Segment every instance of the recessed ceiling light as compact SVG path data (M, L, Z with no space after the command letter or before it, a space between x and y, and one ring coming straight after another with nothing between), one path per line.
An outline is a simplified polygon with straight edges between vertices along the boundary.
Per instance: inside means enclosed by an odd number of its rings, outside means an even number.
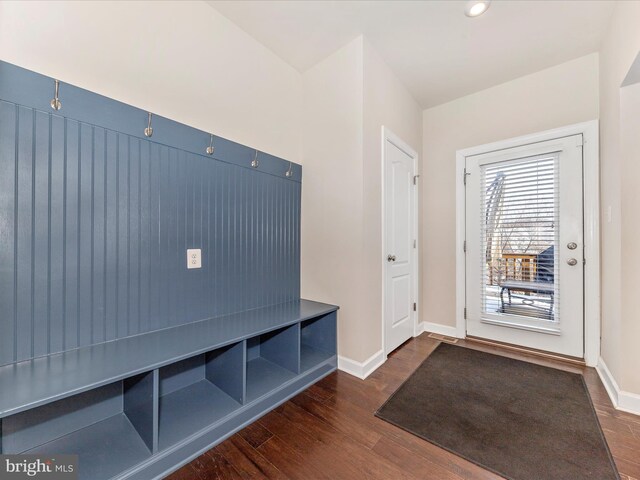
M467 2L465 9L465 14L469 17L476 17L484 13L488 9L490 4L490 0L472 0Z

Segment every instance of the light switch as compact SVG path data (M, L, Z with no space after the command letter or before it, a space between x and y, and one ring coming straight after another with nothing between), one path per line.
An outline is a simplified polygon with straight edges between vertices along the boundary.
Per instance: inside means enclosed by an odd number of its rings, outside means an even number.
M187 269L197 269L201 268L201 249L187 249Z

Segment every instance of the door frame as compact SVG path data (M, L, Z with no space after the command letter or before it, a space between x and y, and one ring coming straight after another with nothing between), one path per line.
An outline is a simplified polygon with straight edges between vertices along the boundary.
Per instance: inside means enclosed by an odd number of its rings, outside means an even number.
M466 295L466 272L464 244L466 237L466 218L465 169L466 157L542 142L579 134L583 135L583 181L584 251L585 258L584 275L584 358L586 365L596 367L600 353L600 336L601 332L600 315L600 208L599 182L599 120L585 122L478 146L456 151L456 337L466 338L466 321L465 317Z
M381 129L381 203L382 247L380 254L382 278L382 290L381 303L382 313L381 317L382 343L381 348L385 359L390 352L386 352L386 302L387 288L386 284L387 250L387 242L386 238L387 228L387 219L385 214L386 206L386 141L390 142L413 159L413 170L415 179L419 178L419 155L410 146L388 128L383 125ZM413 249L412 266L411 272L413 277L412 288L412 294L413 300L416 304L416 311L411 311L413 324L413 338L421 332L418 331L420 307L418 300L420 283L419 274L420 245L419 232L419 212L418 184L417 180L412 188L413 219L414 239L417 246Z

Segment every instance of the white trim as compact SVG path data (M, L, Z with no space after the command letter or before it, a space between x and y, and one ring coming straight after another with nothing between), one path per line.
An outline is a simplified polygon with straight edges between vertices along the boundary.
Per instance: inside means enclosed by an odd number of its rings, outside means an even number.
M464 317L465 299L465 255L463 248L465 237L465 201L464 172L466 157L547 141L582 133L584 142L583 153L584 164L583 171L584 207L585 281L584 302L585 330L584 361L589 366L597 366L600 350L600 283L599 166L599 124L597 119L591 121L465 149L456 152L456 328L458 337L463 339L466 334L466 321Z
M588 133L591 134L598 132L598 119L590 121L558 128L536 133L513 138L460 150L455 154L467 157L487 153L503 150L526 145L543 142L569 136Z
M458 333L456 327L432 323L430 322L421 322L419 326L420 326L420 332L436 333L442 335L455 338L464 338L462 337L458 337Z
M465 176L465 157L459 150L456 154L456 176L455 180L456 186L456 306L455 310L456 318L456 337L461 338L466 338L466 321L464 317L464 312L466 304L466 264L465 259L464 244L466 237L466 189L464 188Z
M338 355L338 369L363 380L366 378L378 368L386 361L387 357L384 353L384 350L380 350L363 362L358 362L343 356Z
M603 359L599 358L596 370L615 408L622 411L637 415L640 415L640 395L624 391L620 389L615 379L606 365Z
M413 159L413 175L421 175L418 170L419 160L418 153L388 128L383 125L381 129L381 202L382 248L381 255L382 287L381 303L382 319L381 325L382 329L382 341L381 350L385 355L391 352L386 352L385 314L386 284L386 258L387 254L386 243L386 220L385 216L386 198L385 177L386 167L385 144L387 140ZM412 311L413 319L413 337L418 336L421 332L419 328L420 309L419 296L420 289L419 266L420 258L419 213L419 190L417 181L412 195L414 211L413 228L416 246L413 250L413 258L412 273L413 277L412 294L413 300L416 304L416 311Z
M600 218L599 157L599 125L597 120L582 125L584 144L583 148L584 218L584 239L586 263L584 267L585 275L584 292L585 324L585 361L587 365L593 367L597 365L600 354L601 322L600 315L601 302L600 293Z

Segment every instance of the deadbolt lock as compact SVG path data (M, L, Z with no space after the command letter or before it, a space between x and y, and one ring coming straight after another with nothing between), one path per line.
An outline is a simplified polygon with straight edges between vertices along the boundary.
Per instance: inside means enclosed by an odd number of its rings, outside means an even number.
M571 250L575 250L577 247L577 243L573 242L571 242L567 244L567 248Z

